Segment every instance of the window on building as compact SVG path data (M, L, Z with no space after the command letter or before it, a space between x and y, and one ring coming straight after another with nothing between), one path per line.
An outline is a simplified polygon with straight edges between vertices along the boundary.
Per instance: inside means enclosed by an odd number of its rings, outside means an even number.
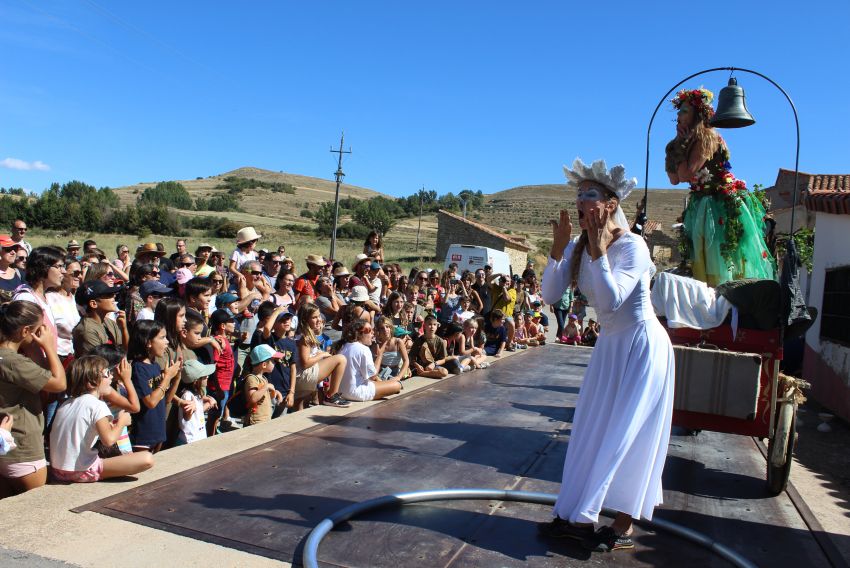
M834 342L850 347L850 266L826 270L821 319L820 339Z

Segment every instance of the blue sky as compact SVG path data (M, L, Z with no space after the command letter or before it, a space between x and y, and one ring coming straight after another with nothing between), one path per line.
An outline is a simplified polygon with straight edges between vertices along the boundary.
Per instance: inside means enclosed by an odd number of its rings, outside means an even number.
M346 181L394 195L408 195L422 186L442 193L470 188L490 193L518 185L562 182L561 166L577 156L623 164L644 185L646 129L653 109L667 90L684 77L706 68L733 66L758 70L785 87L798 107L802 139L799 169L813 173L850 173L850 41L850 3L845 0L645 3L639 2L458 2L108 2L104 0L4 0L0 12L0 186L42 190L52 182L78 179L99 186L208 176L246 165L331 179L336 166L330 146L337 144L342 129L354 153L345 160ZM760 77L737 73L757 125L725 132L735 173L750 183L772 184L780 167L793 169L795 138L791 110L781 93ZM649 185L669 188L663 168L663 147L674 134L672 109L665 103L653 124ZM729 74L717 72L690 81L685 87L704 85L717 93Z

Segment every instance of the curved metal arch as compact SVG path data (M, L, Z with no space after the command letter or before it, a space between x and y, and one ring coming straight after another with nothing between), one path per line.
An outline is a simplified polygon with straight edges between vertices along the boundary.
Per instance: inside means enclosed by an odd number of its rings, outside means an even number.
M650 152L650 135L652 126L657 113L661 106L675 89L687 81L701 75L718 71L730 71L730 74L739 71L749 73L760 77L766 80L776 87L785 97L791 107L794 117L796 133L795 173L790 232L792 236L794 232L796 205L798 191L800 132L797 110L791 98L783 88L769 77L759 72L749 69L733 67L718 67L700 71L691 75L680 81L667 91L661 99L653 112L647 129L646 144L646 164L645 171L644 214L648 216L648 187ZM643 231L642 227L641 236Z
M442 490L427 490L389 495L353 504L338 511L321 521L309 534L304 546L302 557L302 564L308 568L318 568L318 547L326 535L338 524L363 513L385 507L432 501L461 500L488 500L509 501L549 505L555 505L556 495L543 493L508 490L476 489L444 489ZM755 564L729 548L696 531L662 519L656 519L652 521L636 521L639 525L649 528L663 530L706 548L736 566L742 568L757 568ZM614 512L605 510L603 514L610 515Z

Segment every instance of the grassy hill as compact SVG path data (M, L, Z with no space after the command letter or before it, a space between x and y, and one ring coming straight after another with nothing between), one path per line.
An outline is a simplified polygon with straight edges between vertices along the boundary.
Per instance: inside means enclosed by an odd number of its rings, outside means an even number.
M562 184L520 186L487 195L483 209L473 214L480 222L516 233L525 233L532 236L550 234L549 219L554 219L559 209L566 207L575 218L575 195ZM661 231L672 235L671 226L682 211L687 190L673 190L649 189L649 219L661 221ZM623 203L623 211L629 219L633 219L635 208L643 193L642 188L638 188Z
M252 179L262 182L291 184L295 189L295 194L275 193L270 189L258 187L245 189L237 195L242 212L180 211L182 215L196 215L224 216L240 224L254 226L273 241L321 246L316 237L284 229L281 225L315 226L311 220L300 215L303 209L315 211L322 202L334 200L335 181L250 167L244 167L217 175L191 180L179 180L193 199L210 197L228 192L218 187L229 177ZM504 232L524 236L543 250L550 233L548 220L556 216L558 209L567 206L575 216L575 195L562 184L520 186L486 195L482 209L467 212L470 219L490 225ZM649 218L661 222L661 231L672 235L671 227L682 210L685 190L650 190ZM404 258L416 259L415 245L419 219L401 219L388 238ZM436 242L437 224L435 215L425 215L421 221L420 253L426 257L433 253ZM157 182L149 182L114 189L123 204L133 204L145 188L154 186ZM383 194L367 188L342 183L341 197L371 198ZM637 203L642 195L642 189L637 189L624 204L624 211L631 220ZM354 248L360 245L349 243Z

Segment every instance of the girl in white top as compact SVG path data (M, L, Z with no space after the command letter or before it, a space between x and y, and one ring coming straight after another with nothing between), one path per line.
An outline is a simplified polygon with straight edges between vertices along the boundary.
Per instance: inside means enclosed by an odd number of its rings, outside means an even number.
M130 413L120 411L116 420L101 397L112 390L111 383L112 377L107 360L98 356L88 355L75 360L70 367L69 393L71 397L58 408L50 436L51 471L58 480L69 482L93 482L103 479L136 474L153 466L153 455L146 451L102 459L92 447L99 437L104 446L113 446L118 440L123 427L131 425Z
M577 206L582 236L572 241L572 225L568 212L562 209L559 221L553 221L553 243L543 279L543 300L550 304L559 300L567 286L580 287L595 308L603 328L590 359L579 394L564 466L562 486L554 510L555 520L540 527L544 535L583 538L585 546L591 550L610 551L633 547L630 537L633 517L651 519L655 506L662 502L661 478L670 436L674 386L674 357L670 340L654 313L649 296L650 277L654 269L645 241L630 231L619 204L637 183L626 179L622 165L608 170L601 159L588 168L578 158L566 173L571 186L577 189ZM612 525L593 532L593 525L604 507L618 512Z
M244 264L249 261L257 260L258 256L254 249L259 238L251 240L236 243L238 245L231 255L228 269L233 278L239 278L241 269Z
M377 374L370 347L374 339L374 331L371 323L364 320L356 320L347 327L343 335L343 345L339 353L346 358L347 362L340 388L341 395L348 400L357 401L365 401L383 398L401 392L401 382L395 379L381 381Z
M181 394L181 399L193 403L183 407L180 413L180 431L178 439L179 445L195 442L207 438L207 433L204 413L218 406L215 399L205 394L208 377L216 371L216 364L203 365L199 360L189 360L184 363L181 376L181 382L184 389Z

